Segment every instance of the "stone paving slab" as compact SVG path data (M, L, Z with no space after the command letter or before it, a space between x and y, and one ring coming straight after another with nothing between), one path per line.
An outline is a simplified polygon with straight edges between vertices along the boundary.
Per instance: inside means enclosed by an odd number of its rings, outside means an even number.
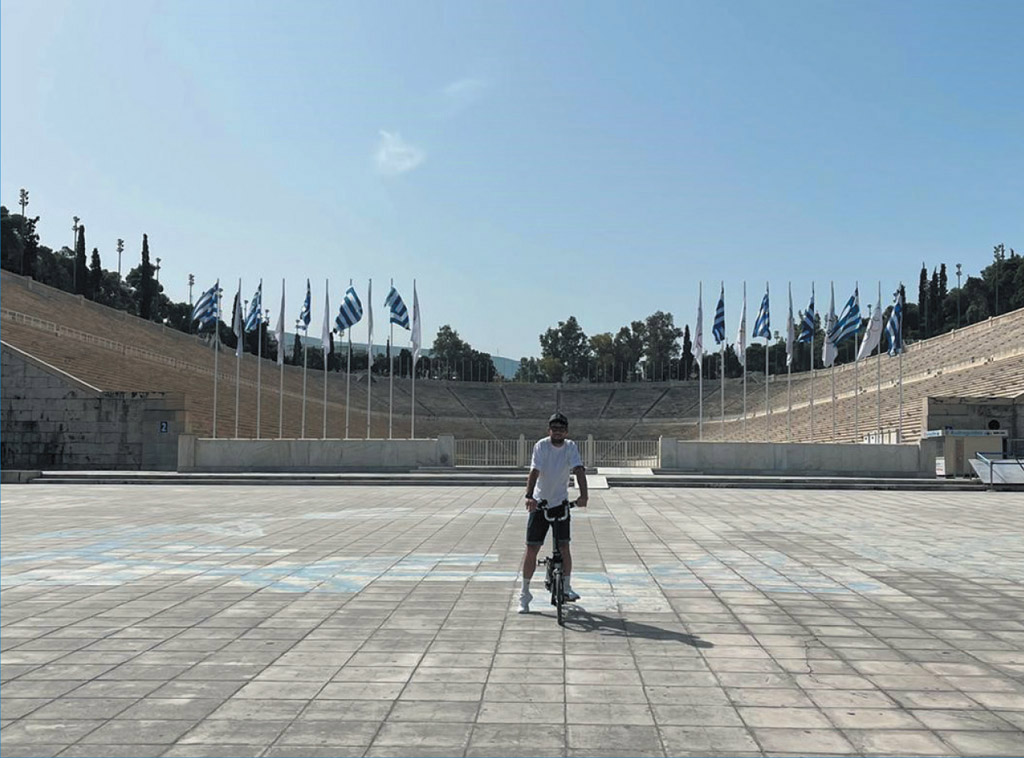
M624 488L593 492L591 507L573 516L574 587L583 595L562 629L536 587L532 614L515 613L525 520L519 487L371 487L6 485L0 514L0 751L5 755L211 756L1024 755L1024 499L1016 493L648 489Z

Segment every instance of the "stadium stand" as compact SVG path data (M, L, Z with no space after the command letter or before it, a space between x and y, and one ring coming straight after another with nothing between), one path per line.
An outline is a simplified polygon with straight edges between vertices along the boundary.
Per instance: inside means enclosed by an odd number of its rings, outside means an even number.
M205 340L117 311L4 271L2 275L2 340L104 391L176 391L185 394L189 431L205 437L212 433L214 353ZM415 389L417 437L450 434L464 438L533 438L543 434L547 417L557 408L573 419L573 436L604 439L649 438L665 435L685 439L697 438L698 382L558 385L417 380ZM1022 309L908 346L903 358L904 442L920 438L925 399L930 396L972 396L1017 397L1024 393L1024 313ZM898 425L899 401L898 360L885 355L860 362L859 373L852 363L835 368L836 441L856 441L876 430L877 373L880 369L882 431L891 433ZM792 412L787 414L789 390L785 374L768 381L769 437L772 441L832 441L832 370L794 373L791 386ZM726 380L725 423L721 423L720 381L704 381L704 439L765 440L764 375L748 375L746 422L742 417L742 379ZM263 437L300 437L303 370L297 366L284 366L284 428L278 426L280 368L273 361L262 361L261 432ZM235 426L236 359L231 348L224 348L219 356L217 418L218 436L233 436ZM256 437L257 357L246 353L240 362L238 436ZM345 437L345 373L328 375L327 437ZM307 377L306 437L323 436L323 371L309 370ZM351 375L349 437L364 438L367 430L367 374ZM385 377L373 377L370 437L387 437L389 421L389 380ZM394 379L393 436L408 437L411 423L412 391L410 379ZM811 432L811 381L814 385L814 428ZM855 424L854 403L859 403L859 424Z

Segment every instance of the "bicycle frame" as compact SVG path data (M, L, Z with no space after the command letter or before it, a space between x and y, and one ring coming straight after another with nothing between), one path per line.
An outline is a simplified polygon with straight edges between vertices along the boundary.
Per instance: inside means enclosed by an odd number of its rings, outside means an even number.
M563 560L555 530L551 528L553 545L552 554L549 558L542 559L538 563L546 565L545 587L551 592L551 603L556 609L557 620L559 625L564 625L564 605L565 601ZM556 506L550 506L546 500L538 502L538 508L542 513L546 521L552 524L568 520L570 510L576 506L575 502L566 501ZM548 511L563 507L564 511L561 516L550 516Z

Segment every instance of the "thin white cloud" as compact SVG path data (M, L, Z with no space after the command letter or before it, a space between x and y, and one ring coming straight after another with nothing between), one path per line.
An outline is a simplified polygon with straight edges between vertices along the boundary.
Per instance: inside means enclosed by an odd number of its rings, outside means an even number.
M387 175L398 175L414 169L422 163L426 157L425 152L419 148L404 141L398 133L391 133L381 129L380 138L375 155L375 159L379 173Z
M449 83L442 88L442 93L444 97L444 110L442 115L450 117L462 111L481 98L485 92L491 85L489 81L481 78L467 77Z

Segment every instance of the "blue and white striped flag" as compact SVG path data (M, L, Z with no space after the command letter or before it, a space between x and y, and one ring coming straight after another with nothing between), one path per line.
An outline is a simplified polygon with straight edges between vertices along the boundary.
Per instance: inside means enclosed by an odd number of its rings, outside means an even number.
M310 281L307 277L307 290L304 302L299 316L299 320L302 324L301 328L308 331L308 327L311 321L311 296Z
M789 306L786 327L786 356L787 368L792 365L794 354L795 326L793 311L792 292L790 283L789 288Z
M901 285L894 294L894 301L892 311L886 327L886 331L889 342L889 348L888 352L890 356L895 356L903 352L904 346L903 347L902 325L904 308Z
M830 334L831 341L836 345L848 337L857 335L860 329L861 321L859 303L859 287L855 287L855 291L844 307Z
M721 344L725 339L725 315L724 292L724 283L722 283L720 298L717 304L714 319L712 331L713 336L717 344Z
M390 322L398 325L403 328L410 329L410 324L408 311L401 297L395 288L392 286L385 300L384 304L390 308Z
M769 302L769 295L768 286L766 283L766 293L763 299L755 321L752 334L752 338L762 337L768 339L771 337L770 325Z
M829 311L826 317L824 328L825 333L822 348L822 365L825 367L831 367L834 363L838 351L836 345L831 338L835 325L837 321L835 312L834 283L830 284L830 300Z
M214 286L201 294L194 307L192 314L192 321L199 321L201 326L217 321L220 317L219 304L219 296L222 291L219 285L219 278Z
M246 332L251 332L256 330L263 317L262 306L262 279L257 290L254 294L252 301L250 302L248 314L247 314L244 327Z
M796 341L800 343L812 343L815 330L815 320L816 316L815 309L815 298L813 284L812 285L812 293L807 310L803 312L801 322L801 331Z
M339 308L339 312L335 320L336 327L340 334L360 321L363 315L363 307L354 288L350 286L347 291L343 300Z

